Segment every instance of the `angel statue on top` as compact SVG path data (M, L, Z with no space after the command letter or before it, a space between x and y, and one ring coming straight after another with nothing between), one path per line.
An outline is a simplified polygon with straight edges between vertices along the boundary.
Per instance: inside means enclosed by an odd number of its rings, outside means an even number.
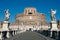
M55 14L56 14L56 10L52 10L51 8L51 19L54 21L56 21Z
M10 10L7 10L9 9L5 10L5 18L6 16L5 21L8 21L10 17L10 15L8 11Z

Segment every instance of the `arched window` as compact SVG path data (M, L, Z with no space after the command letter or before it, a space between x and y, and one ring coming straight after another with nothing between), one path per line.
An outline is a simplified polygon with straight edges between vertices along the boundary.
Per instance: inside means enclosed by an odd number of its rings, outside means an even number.
M30 10L28 10L28 14L32 14L32 11Z

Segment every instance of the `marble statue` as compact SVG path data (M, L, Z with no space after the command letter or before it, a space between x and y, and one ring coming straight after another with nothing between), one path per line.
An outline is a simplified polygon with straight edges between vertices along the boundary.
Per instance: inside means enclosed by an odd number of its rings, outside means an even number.
M10 15L8 11L10 10L7 10L9 9L5 10L5 18L6 16L5 21L8 21L10 17Z
M51 17L52 21L56 21L55 17L56 11L57 10L51 10Z

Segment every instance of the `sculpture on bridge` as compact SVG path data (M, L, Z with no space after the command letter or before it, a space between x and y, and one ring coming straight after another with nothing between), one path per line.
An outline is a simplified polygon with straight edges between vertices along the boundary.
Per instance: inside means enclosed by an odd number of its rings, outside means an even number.
M8 11L10 10L7 10L9 9L5 10L5 18L6 16L5 21L8 21L10 17L10 15Z
M56 10L51 10L51 17L52 21L56 21L55 14L56 14Z

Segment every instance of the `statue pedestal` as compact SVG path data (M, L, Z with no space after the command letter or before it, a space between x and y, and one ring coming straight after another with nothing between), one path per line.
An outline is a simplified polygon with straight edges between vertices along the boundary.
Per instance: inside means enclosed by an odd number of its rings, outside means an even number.
M50 33L50 37L54 36L53 35L53 31L58 31L57 24L57 22L56 21L52 21L51 23L51 27L52 27L50 31L52 31Z
M52 29L51 27L51 31L57 31L58 30L57 26L57 22L56 21L52 21L51 23Z
M4 21L2 27L2 31L7 31L6 37L9 38L9 31L8 24L9 26L8 21Z
M4 21L2 27L3 32L4 31L8 31L9 30L8 25L8 21Z

